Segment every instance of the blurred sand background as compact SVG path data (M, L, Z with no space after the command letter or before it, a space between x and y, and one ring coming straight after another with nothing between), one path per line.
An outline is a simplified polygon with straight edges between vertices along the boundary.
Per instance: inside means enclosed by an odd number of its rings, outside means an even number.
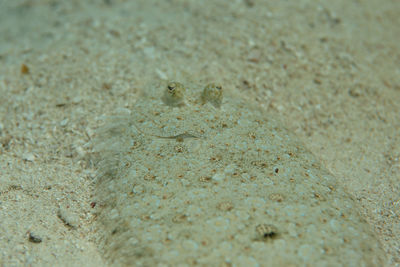
M337 178L359 205L360 211L376 232L392 266L400 265L400 23L400 3L396 1L361 0L347 1L263 1L259 0L207 1L183 0L155 1L138 0L70 1L41 0L33 1L4 1L0 2L0 266L80 266L105 266L96 246L96 230L93 224L93 179L95 172L90 163L86 144L107 115L118 107L132 107L147 83L156 79L188 77L221 82L227 90L239 91L243 97L267 110L294 132ZM35 244L35 237L42 240Z

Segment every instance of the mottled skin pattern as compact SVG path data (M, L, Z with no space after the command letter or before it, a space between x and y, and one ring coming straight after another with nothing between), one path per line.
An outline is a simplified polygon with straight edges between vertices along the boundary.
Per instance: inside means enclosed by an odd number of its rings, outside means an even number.
M145 88L144 97L129 110L120 112L100 129L94 142L93 155L98 171L96 194L99 203L98 218L101 235L101 243L105 256L112 266L177 266L181 265L220 266L226 265L245 266L384 266L384 256L375 237L368 224L359 216L356 205L337 181L300 142L293 133L287 132L283 124L258 107L234 92L222 92L221 87L211 84L206 86L187 81L185 87L178 82L168 83L163 81ZM208 105L220 105L224 93L223 109Z

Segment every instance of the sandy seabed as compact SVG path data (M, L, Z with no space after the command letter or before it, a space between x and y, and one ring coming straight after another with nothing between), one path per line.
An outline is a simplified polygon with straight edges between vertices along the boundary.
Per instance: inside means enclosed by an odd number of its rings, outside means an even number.
M70 1L39 0L35 1L0 1L0 266L9 266L108 266L98 246L101 229L96 224L100 200L96 196L96 169L92 162L89 144L96 135L96 131L117 108L132 109L148 85L160 80L219 82L223 88L262 110L269 116L282 122L289 131L295 134L335 178L359 208L360 215L370 226L386 255L388 266L400 266L400 162L399 112L400 108L400 3L396 1L298 1L294 2L250 0L242 1L185 1L181 0L161 1Z

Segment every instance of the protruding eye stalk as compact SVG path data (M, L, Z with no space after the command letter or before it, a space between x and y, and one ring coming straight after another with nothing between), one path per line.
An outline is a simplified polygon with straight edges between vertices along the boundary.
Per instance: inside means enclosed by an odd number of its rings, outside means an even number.
M184 95L186 90L184 86L181 83L177 82L170 82L168 84L164 94L163 99L164 103L170 106L178 107L181 106L185 105L184 100Z
M214 107L219 108L221 105L223 96L222 91L222 86L218 84L210 83L212 84L208 84L204 89L201 96L202 103L205 104L206 102L210 102Z
M169 83L167 87L171 93L173 90L175 90L176 86L176 84L174 83Z
M162 99L165 104L169 106L176 107L180 107L185 106L185 97L186 87L178 82L169 82L166 87ZM208 102L212 104L216 108L220 108L222 101L223 96L222 91L222 86L214 83L209 83L211 84L206 85L202 92L200 99L201 104L205 104Z

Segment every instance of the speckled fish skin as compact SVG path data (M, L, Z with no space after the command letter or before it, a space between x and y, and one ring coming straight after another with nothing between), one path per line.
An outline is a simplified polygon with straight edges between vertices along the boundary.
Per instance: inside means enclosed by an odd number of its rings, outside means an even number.
M267 112L226 91L220 108L210 108L208 103L199 103L204 87L200 84L185 83L188 89L185 95L185 106L170 106L162 100L165 88L151 85L145 88L151 97L139 100L129 115L122 115L111 119L99 133L95 152L99 174L95 201L100 203L98 222L104 238L101 245L110 264L123 266L134 263L139 266L154 266L160 264L175 266L179 264L213 266L228 264L239 266L296 266L300 265L329 266L384 266L385 258L378 241L370 227L360 216L357 205L330 174L293 134L287 132L283 124L269 116ZM176 136L188 132L203 138L186 138L179 143L172 139L161 139L154 136Z

